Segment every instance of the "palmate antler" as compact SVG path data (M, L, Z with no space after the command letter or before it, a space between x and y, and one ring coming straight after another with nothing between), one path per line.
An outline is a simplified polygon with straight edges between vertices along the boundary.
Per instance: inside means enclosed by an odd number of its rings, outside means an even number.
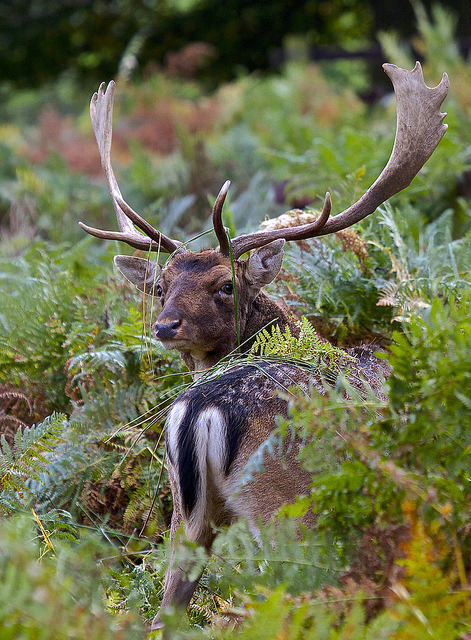
M434 151L447 129L447 125L442 122L447 113L440 113L440 107L448 92L449 80L446 72L436 87L430 88L425 84L420 63L417 62L413 71L407 71L391 64L384 64L383 68L392 81L397 100L397 125L394 146L388 163L377 179L357 202L342 212L330 218L331 204L330 194L326 194L322 213L315 222L297 227L255 232L232 239L230 246L222 220L222 208L229 186L229 180L224 184L216 200L212 215L214 228L222 255L229 256L231 247L234 260L251 249L260 247L276 239L301 240L328 234L347 228L374 212L378 207L392 196L407 187ZM90 109L92 121L108 186L117 216L120 232L101 231L80 223L84 230L100 238L123 240L135 248L156 250L171 253L182 246L180 242L168 238L155 229L130 208L122 198L111 167L110 159L112 110L114 83L110 84L105 94L103 83L98 93L93 96ZM146 236L136 230L133 223L144 232Z
M290 240L301 240L328 234L347 228L374 212L378 207L392 196L407 187L434 151L448 127L443 121L447 113L440 113L439 109L448 92L449 80L446 72L437 88L430 88L425 85L421 65L417 62L414 69L410 72L391 64L384 64L383 68L393 83L397 104L397 125L395 142L391 156L385 168L375 182L357 202L344 211L329 219L330 197L327 192L323 212L318 220L313 223L288 229L281 229L264 232L257 232L236 238L232 242L233 255L237 257L250 250L279 238Z

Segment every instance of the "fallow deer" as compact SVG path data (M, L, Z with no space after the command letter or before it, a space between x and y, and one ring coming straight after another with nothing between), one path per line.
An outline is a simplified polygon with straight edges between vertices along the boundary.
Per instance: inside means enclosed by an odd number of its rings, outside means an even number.
M160 298L161 310L153 327L154 336L167 348L179 350L186 365L196 376L241 346L247 351L260 329L276 321L282 328L290 324L290 319L282 308L262 291L273 280L281 267L284 243L321 236L345 229L374 212L378 206L407 186L432 154L447 129L440 107L448 92L449 82L446 73L436 88L425 86L420 63L410 72L389 64L382 65L394 86L397 104L397 126L394 146L388 163L375 182L355 204L331 218L331 200L327 192L322 212L315 222L296 227L256 232L229 240L222 222L222 209L229 185L225 183L216 200L212 214L214 230L219 244L219 249L192 253L181 242L166 237L137 214L123 199L113 172L110 159L114 84L102 85L92 98L90 112L105 176L118 221L119 232L95 229L80 223L83 229L96 237L123 241L135 249L171 254L164 267L140 257L116 256L115 262L124 275L142 291ZM281 505L308 491L310 476L300 468L294 450L283 460L265 459L265 471L248 482L242 481L245 464L274 430L276 415L287 414L287 402L276 391L277 385L286 388L297 384L311 393L324 393L319 379L292 365L267 363L254 367L250 363L233 367L217 379L193 386L178 397L171 407L166 424L168 467L174 502L171 530L171 543L181 523L188 538L210 551L216 530L240 517L247 518L255 536L260 523L266 523ZM184 608L188 605L198 581L187 578L185 567L173 567L171 563L166 575L162 608L171 605ZM380 367L373 357L357 363L371 381L376 378ZM234 290L237 295L237 323L235 318ZM160 627L160 619L155 617L152 628Z

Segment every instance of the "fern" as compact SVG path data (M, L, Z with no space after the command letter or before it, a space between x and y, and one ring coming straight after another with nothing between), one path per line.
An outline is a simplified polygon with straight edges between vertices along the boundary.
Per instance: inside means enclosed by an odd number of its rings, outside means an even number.
M431 7L431 18L428 14L423 4L418 0L411 1L415 13L418 31L418 36L414 43L415 49L421 53L426 62L428 68L431 68L434 73L441 74L443 69L447 69L449 73L460 66L465 66L461 57L459 47L454 38L458 21L458 15L437 3ZM411 50L411 46L405 41L400 42L397 34L393 32L385 33L380 32L378 36L387 59L392 60L396 64L409 68L413 66L416 54Z
M364 222L360 237L369 249L366 257L358 256L355 247L346 248L344 240L340 245L337 236L297 246L293 244L287 248L290 276L279 279L276 285L278 295L297 307L302 304L307 317L316 319L322 324L324 334L330 333L341 345L344 340L359 342L364 339L371 343L371 330L390 335L392 319L398 322L406 320L430 306L429 300L436 296L447 298L452 294L460 295L471 286L470 233L454 241L454 219L451 211L446 211L429 224L418 208L407 203L399 210L385 203L374 219Z
M113 615L107 610L106 603L107 587L111 589L113 582L111 569L119 569L118 563L110 557L110 546L105 546L98 538L84 533L79 537L67 532L53 537L54 553L42 554L42 536L37 536L36 524L30 514L5 519L0 525L1 552L0 557L0 634L3 639L21 638L25 640L55 640L62 638L114 640L118 639L135 640L143 638L143 626L137 618L138 603L134 597L132 612L126 612L121 608L119 617ZM120 555L118 549L112 548L115 557Z
M387 256L391 264L389 279L379 287L378 305L393 307L397 314L392 320L407 321L430 308L430 301L434 296L448 297L452 294L460 294L471 286L470 234L458 240L452 240L452 224L451 213L447 212L425 227L420 221L414 221L415 211L410 208L401 211L401 216L387 204L380 215L380 222L389 238L385 238L384 244L375 239L370 239L369 244L378 248Z
M266 328L262 329L257 335L250 353L259 355L263 358L277 357L294 359L303 361L316 368L327 367L331 370L339 371L355 359L342 350L321 339L314 328L304 316L296 324L299 330L299 335L293 335L289 325L282 331L278 325L272 326L270 331Z
M212 560L210 564L216 575L210 576L208 581L217 583L218 593L223 597L228 597L233 589L255 592L259 587L273 588L282 583L288 592L294 595L320 588L325 583L335 583L339 575L340 567L334 548L327 550L323 545L315 530L303 528L300 536L300 527L294 518L278 518L276 526L267 524L260 528L257 542L245 521L239 521L216 538L214 552L217 560ZM224 567L218 566L222 557L224 561Z
M0 462L0 491L9 494L16 492L18 498L23 498L25 493L30 493L28 489L27 480L32 479L40 480L40 473L47 473L49 462L45 454L52 452L62 440L60 436L63 431L66 421L65 416L58 414L52 414L41 423L30 427L18 428L15 434L13 447L9 444L2 433L0 440L0 447L2 455ZM8 513L8 501L2 505Z

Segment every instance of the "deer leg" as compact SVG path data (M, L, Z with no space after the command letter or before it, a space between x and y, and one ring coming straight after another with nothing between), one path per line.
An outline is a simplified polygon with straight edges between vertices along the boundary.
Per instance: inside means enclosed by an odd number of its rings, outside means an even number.
M165 578L164 595L160 611L154 618L151 625L150 630L156 630L164 627L161 616L161 612L166 610L169 607L174 607L179 609L183 615L192 597L201 576L201 573L196 580L190 580L186 577L188 572L179 567L174 570L169 569L166 574Z
M163 599L159 613L153 619L150 630L162 629L163 625L160 614L167 608L172 607L181 610L183 615L190 602L201 577L202 571L196 579L191 580L187 577L194 572L194 561L188 560L176 566L175 558L176 554L176 537L183 521L181 509L177 498L174 503L174 510L172 516L170 532L170 540L171 550L169 566L165 575ZM209 553L216 534L208 523L191 536L193 542L202 547ZM174 497L178 495L175 491Z
M171 607L179 610L184 615L202 575L202 570L196 579L191 580L187 577L191 572L193 567L189 564L175 568L170 566L165 575L164 594L159 612L154 618L151 625L150 630L160 629L164 627L162 620L161 615L167 608Z

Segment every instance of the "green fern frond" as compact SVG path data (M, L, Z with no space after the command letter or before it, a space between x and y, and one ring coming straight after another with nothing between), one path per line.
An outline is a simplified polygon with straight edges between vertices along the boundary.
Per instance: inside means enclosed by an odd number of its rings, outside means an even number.
M301 360L317 368L327 366L332 369L339 370L355 360L354 358L341 349L335 347L321 339L309 321L303 316L297 324L299 331L299 336L293 335L289 325L282 331L278 325L272 326L270 330L262 329L257 335L250 353L259 355L263 358L274 357L280 357Z
M49 462L45 454L52 452L61 441L60 435L63 431L66 420L65 416L58 414L52 414L41 423L32 427L18 428L15 434L14 444L10 445L2 434L0 441L0 450L2 454L0 461L0 492L6 496L6 500L1 502L0 506L8 511L8 505L11 501L9 496L12 492L16 492L22 497L24 492L28 492L26 481L30 479L39 480L42 473L47 473Z
M126 527L138 521L143 521L143 519L148 513L151 508L152 499L146 486L139 486L134 491L126 508L123 520ZM152 515L155 519L158 515L155 509Z

